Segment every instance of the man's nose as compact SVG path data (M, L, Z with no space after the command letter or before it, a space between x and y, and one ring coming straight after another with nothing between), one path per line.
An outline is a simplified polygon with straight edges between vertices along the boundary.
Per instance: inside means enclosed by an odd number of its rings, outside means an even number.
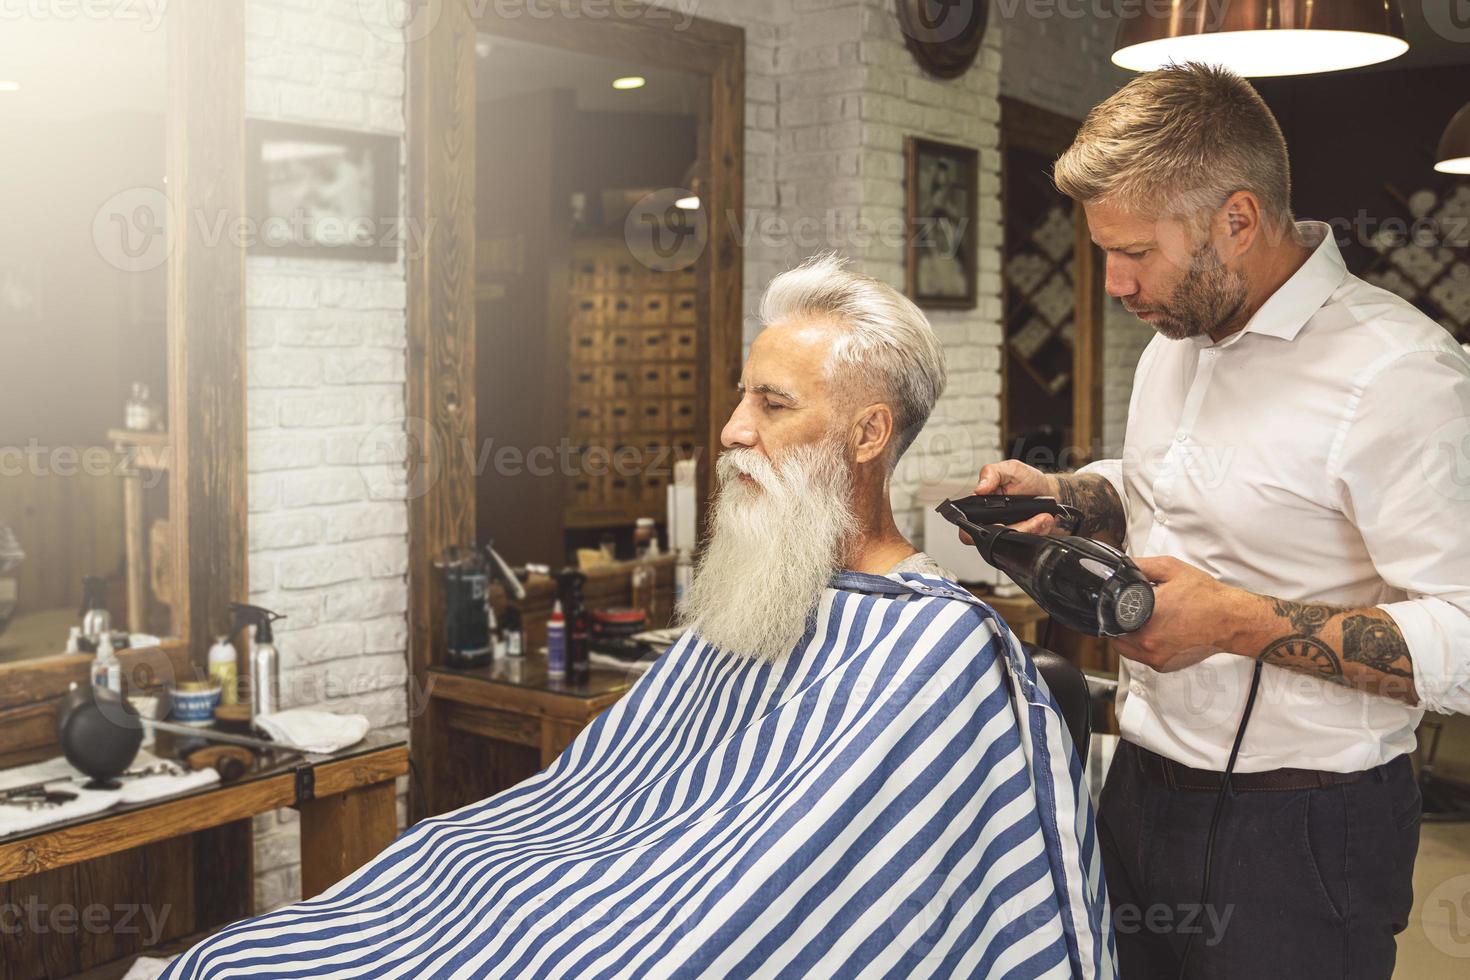
M1117 257L1110 255L1106 258L1105 277L1105 290L1108 295L1115 298L1125 298L1134 294L1138 291L1137 277L1124 268L1122 262Z
M721 432L721 444L726 449L739 447L752 448L756 446L758 439L751 412L747 407L746 400L742 398L735 407Z

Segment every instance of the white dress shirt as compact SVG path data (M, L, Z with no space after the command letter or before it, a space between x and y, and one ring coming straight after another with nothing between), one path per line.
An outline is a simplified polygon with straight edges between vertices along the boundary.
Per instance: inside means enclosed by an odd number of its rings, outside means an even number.
M1082 469L1108 477L1126 505L1128 553L1137 556L1169 555L1199 567L1226 584L1281 598L1344 606L1380 606L1399 624L1410 652L1420 708L1267 664L1237 765L1240 773L1287 767L1349 772L1372 767L1412 750L1423 709L1470 713L1470 360L1446 330L1399 297L1350 275L1325 224L1304 222L1297 226L1314 250L1304 265L1263 304L1244 329L1216 344L1207 336L1176 342L1156 335L1139 358L1121 460L1100 461ZM1223 771L1246 697L1254 661L1222 652L1181 671L1165 673L1122 660L1117 708L1123 738L1185 765Z

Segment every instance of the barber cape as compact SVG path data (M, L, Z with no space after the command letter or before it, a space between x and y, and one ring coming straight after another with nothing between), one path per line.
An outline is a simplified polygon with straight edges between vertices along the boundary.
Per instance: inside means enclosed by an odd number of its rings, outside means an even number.
M787 659L771 663L728 655L686 632L620 700L585 729L547 770L493 797L417 824L374 860L318 897L231 926L177 958L164 978L501 977L1113 977L1117 971L1092 811L1077 758L1056 705L1013 635L988 606L943 578L907 573L898 578L842 572L827 587L809 633Z

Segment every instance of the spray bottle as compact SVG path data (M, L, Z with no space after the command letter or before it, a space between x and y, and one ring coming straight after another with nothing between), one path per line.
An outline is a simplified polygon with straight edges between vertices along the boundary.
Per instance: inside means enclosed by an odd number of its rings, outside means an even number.
M272 622L286 617L262 607L241 603L231 603L235 618L230 633L232 637L243 628L254 627L248 641L249 684L251 699L251 721L262 715L279 711L279 658L273 642Z

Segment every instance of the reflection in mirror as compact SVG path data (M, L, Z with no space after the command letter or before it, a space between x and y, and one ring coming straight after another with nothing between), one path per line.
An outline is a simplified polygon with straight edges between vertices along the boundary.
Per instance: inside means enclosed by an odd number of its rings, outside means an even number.
M166 245L164 236L166 47L162 26L126 18L14 18L0 34L0 170L6 177L0 191L0 407L0 664L61 653L70 642L86 653L105 631L117 647L149 645L171 632L168 519Z
M574 564L590 553L631 559L638 519L653 519L667 541L667 494L676 462L698 457L704 425L698 381L703 342L698 325L701 291L708 273L700 154L707 132L708 85L696 74L483 34L477 40L476 306L477 518L479 543L490 541L512 563Z

